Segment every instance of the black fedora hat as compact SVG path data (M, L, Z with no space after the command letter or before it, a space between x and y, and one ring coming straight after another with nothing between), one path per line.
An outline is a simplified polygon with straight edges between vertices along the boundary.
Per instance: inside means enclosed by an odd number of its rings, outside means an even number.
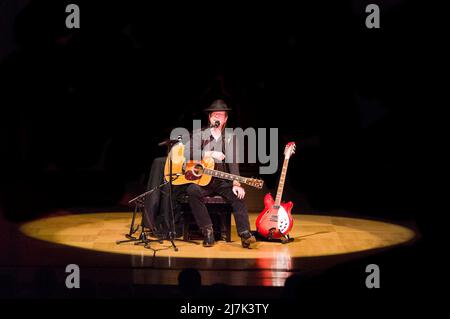
M226 111L232 111L232 109L228 107L224 100L220 99L216 99L216 100L212 102L212 103L208 108L204 109L205 112L209 112Z

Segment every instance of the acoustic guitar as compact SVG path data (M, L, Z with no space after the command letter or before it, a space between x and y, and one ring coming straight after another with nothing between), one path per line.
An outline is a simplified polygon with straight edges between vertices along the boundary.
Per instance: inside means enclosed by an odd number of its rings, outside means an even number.
M186 163L184 155L184 146L181 142L173 146L169 154L172 159L172 185L183 185L189 183L193 183L204 186L208 185L213 177L239 182L259 189L263 188L264 181L259 179L249 178L219 171L214 169L215 163L213 158L207 157L200 161L191 160ZM166 159L164 171L165 180L169 182L170 176L170 156Z

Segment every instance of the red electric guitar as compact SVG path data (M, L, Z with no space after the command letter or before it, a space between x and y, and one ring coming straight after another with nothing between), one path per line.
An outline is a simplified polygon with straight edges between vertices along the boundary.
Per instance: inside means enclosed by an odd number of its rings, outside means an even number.
M293 206L293 202L282 203L281 200L285 181L286 173L290 156L294 154L296 146L294 142L290 142L286 145L284 153L285 157L279 183L275 201L270 193L266 194L264 198L264 208L256 220L256 227L258 232L263 236L270 240L273 239L281 239L282 243L286 243L292 240L288 235L293 226L293 219L291 213Z

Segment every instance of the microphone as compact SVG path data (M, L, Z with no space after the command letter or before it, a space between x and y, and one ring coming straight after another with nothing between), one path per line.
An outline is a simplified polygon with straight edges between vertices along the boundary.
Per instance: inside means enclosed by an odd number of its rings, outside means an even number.
M173 145L179 142L179 139L175 140L168 139L163 141L159 143L158 142L158 146L171 145Z
M159 143L158 142L158 146L162 146L167 145L171 146L176 144L178 143L182 143L182 135L178 135L177 138L178 139L167 139Z
M220 125L220 121L217 120L216 122L215 120L215 124L213 126L214 128L218 128Z

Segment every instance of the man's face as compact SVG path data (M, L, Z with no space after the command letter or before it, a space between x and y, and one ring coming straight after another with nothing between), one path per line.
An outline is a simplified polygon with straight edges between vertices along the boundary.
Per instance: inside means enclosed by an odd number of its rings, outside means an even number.
M221 125L220 127L221 127L226 123L227 119L227 112L225 111L216 111L218 112L214 112L210 113L209 120L210 118L210 124L213 125L216 121L220 121Z

